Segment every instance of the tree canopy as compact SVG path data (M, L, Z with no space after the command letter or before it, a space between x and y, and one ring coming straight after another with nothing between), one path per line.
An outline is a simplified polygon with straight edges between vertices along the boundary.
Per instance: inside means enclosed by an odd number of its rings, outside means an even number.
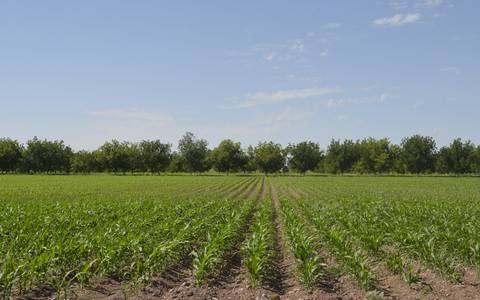
M261 172L268 174L279 172L297 172L303 174L309 171L337 174L352 173L382 174L397 173L423 174L427 173L462 174L480 174L480 147L467 140L455 139L449 144L437 150L435 140L429 136L414 135L403 139L400 144L391 143L387 138L378 139L370 138L355 141L350 139L338 140L332 139L324 153L316 142L304 141L297 144L290 144L284 148L279 144L272 142L263 142L254 147L249 146L242 150L241 144L230 139L223 140L213 150L209 150L207 141L187 132L180 140L176 151L172 151L172 145L158 140L146 140L135 142L113 140L105 143L95 150L91 151L84 150L74 151L61 140L50 141L39 139L35 137L24 144L8 138L0 139L0 173L11 172L74 173L108 172L120 173L133 172L147 172L151 173L176 172L203 173L212 169L221 172Z
M211 168L210 157L210 151L208 148L208 142L203 139L197 139L193 133L187 132L180 140L178 144L179 153L184 169L188 172L204 172Z
M281 170L285 165L285 157L281 145L273 142L261 142L255 147L254 152L254 160L256 164L258 169L265 174L277 172Z
M322 158L322 152L318 144L310 141L305 141L295 145L295 144L290 145L287 147L287 151L290 156L288 163L290 169L297 171L300 173L304 174L308 171L312 171L317 167L320 162Z

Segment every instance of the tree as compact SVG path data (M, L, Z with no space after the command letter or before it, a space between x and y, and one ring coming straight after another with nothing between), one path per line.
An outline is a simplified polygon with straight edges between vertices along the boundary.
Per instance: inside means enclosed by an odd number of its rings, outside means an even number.
M344 140L342 144L339 140L332 140L330 144L327 149L326 159L325 163L327 171L335 174L340 173L342 174L346 172L352 171L354 165L360 158L360 153L359 149L358 144L350 140Z
M124 173L132 169L132 161L131 156L130 147L129 143L125 142L120 142L116 140L112 140L111 142L106 142L99 148L98 153L99 159L103 167L107 170L115 172L120 172Z
M191 173L196 172L205 172L211 168L210 151L207 146L208 146L208 142L203 139L197 139L193 133L187 132L182 138L179 142L179 146L178 147L183 166L186 171Z
M438 172L447 173L463 174L473 172L472 166L474 165L473 161L475 160L475 147L470 141L462 142L461 138L456 138L449 146L442 147L439 152L437 159L436 168Z
M245 156L241 147L240 143L236 143L229 139L226 139L221 142L217 148L212 151L212 159L214 167L217 171L221 172L225 172L228 174L232 171L239 170L245 163Z
M418 135L414 135L414 136L403 139L401 144L402 150L401 155L401 159L405 165L407 171L411 173L417 173L415 174L430 172L434 171L435 165L435 156L436 146L435 142L432 137Z
M22 153L23 167L25 171L42 172L54 172L58 171L63 172L69 172L71 168L71 160L73 153L70 147L66 146L63 141L55 141L39 140L36 136L33 139L28 141L26 149Z
M259 170L260 170L266 174L280 171L285 165L285 157L282 148L280 144L276 144L272 142L264 142L258 144L254 151L254 160Z
M392 154L390 142L387 138L377 140L373 138L369 138L361 141L362 142L357 142L357 147L359 148L359 152L360 156L354 167L355 171L361 173L384 173L392 170L393 166L393 162L394 158Z
M288 147L288 152L291 156L288 162L290 168L299 172L303 174L310 170L314 170L318 165L322 157L322 152L318 144L310 141L305 141L298 144L297 145L293 144Z
M22 146L15 140L7 139L9 138L3 139L3 137L0 141L0 172L7 172L16 171L20 167L20 163L22 154Z
M470 160L470 168L472 173L480 174L480 146L477 146L477 147L472 156Z
M74 152L71 163L71 167L73 172L82 173L89 173L95 171L99 171L95 153L94 152L84 151L79 151L75 153Z
M182 159L178 152L173 152L171 155L170 162L167 169L170 172L184 172L185 170L183 166Z
M167 170L170 163L171 157L171 145L161 143L160 140L148 141L144 140L139 144L140 160L140 170L159 173Z

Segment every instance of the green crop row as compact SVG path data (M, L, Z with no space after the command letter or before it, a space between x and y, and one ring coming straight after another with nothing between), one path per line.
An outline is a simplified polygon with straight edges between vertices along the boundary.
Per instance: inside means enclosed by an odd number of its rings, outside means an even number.
M251 230L242 247L243 266L248 270L250 286L255 288L261 284L272 271L271 269L274 257L275 229L273 221L273 210L271 197L269 193L263 200L260 208L254 216Z
M124 185L114 182L125 178L97 177L106 192L98 191L99 183L90 181L82 187L78 186L78 181L83 181L84 177L63 178L34 177L21 179L32 181L26 186L24 181L10 183L9 187L17 184L18 189L2 189L0 207L0 293L5 297L14 294L21 294L40 284L49 284L59 291L64 290L74 282L83 284L95 277L105 277L135 283L148 281L151 277L189 254L193 249L206 241L208 233L213 230L217 223L225 222L231 212L237 210L239 202L230 197L237 197L255 183L255 178L243 178L214 180L209 178L195 179L195 183L184 183L175 178L163 179L157 182L148 178L139 179L131 178ZM1 180L15 180L19 177L13 177ZM185 185L194 192L185 191Z
M290 248L295 258L297 271L301 282L307 287L312 287L317 283L324 273L322 268L323 264L323 260L318 252L318 244L316 243L316 239L312 234L305 226L292 207L291 202L285 198L280 198L280 205L284 227Z
M205 244L192 252L195 282L196 286L205 283L208 278L222 269L222 265L226 262L225 258L228 253L234 251L233 247L241 236L241 230L246 224L248 216L254 208L257 193L252 193L248 199L242 203L240 209L234 210L229 214L225 216L223 220L217 221L218 226L208 233L208 238ZM256 184L257 190L262 188L262 184Z

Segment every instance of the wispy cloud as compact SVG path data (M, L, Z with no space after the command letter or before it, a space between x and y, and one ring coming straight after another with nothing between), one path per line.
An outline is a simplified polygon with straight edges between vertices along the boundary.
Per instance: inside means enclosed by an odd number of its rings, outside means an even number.
M305 46L302 40L300 39L296 39L294 40L290 40L287 42L287 46L290 50L303 51Z
M321 52L320 53L321 58L322 57L326 57L328 55L329 51L327 48L326 50L325 50Z
M420 5L431 7L434 7L439 5L443 3L443 0L422 0L420 3Z
M434 8L439 6L445 2L444 0L393 0L389 2L389 4L392 8L399 11L402 10L417 9Z
M351 105L372 104L380 104L385 102L389 96L389 95L385 93L378 96L373 97L369 97L347 98L332 98L327 100L324 104L327 108L331 108L340 107Z
M302 109L287 107L282 110L250 115L246 118L242 119L242 126L238 126L238 123L217 124L213 127L211 123L206 125L202 124L198 126L199 130L207 135L218 136L227 136L239 140L245 140L246 137L255 143L262 140L278 140L284 137L285 133L293 134L298 133L298 129L305 128L315 114L311 109Z
M408 2L404 0L394 0L396 1L392 1L389 3L394 9L398 10L402 10L408 8L409 6Z
M417 13L415 14L397 14L393 16L377 19L372 22L374 26L379 26L388 27L392 26L396 27L408 24L414 23L420 20L421 16L421 15Z
M457 67L453 66L449 66L447 67L441 68L440 71L443 72L452 72L459 75L460 71Z
M341 24L339 23L333 22L325 24L320 28L325 29L335 29L341 27Z
M270 92L262 92L250 93L245 96L246 100L236 105L235 107L240 108L248 108L257 106L261 105L277 103L289 101L294 100L299 100L311 97L316 97L334 93L337 93L341 91L339 88L316 87L314 88L303 89L285 90L281 90Z
M264 59L268 61L271 61L274 57L274 53L268 53L264 55Z

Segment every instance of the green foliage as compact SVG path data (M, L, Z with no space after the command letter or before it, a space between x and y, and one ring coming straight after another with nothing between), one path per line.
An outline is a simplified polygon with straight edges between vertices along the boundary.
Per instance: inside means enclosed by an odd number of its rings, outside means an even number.
M71 160L73 153L70 147L66 146L63 141L54 141L40 140L35 137L33 139L28 141L25 149L22 153L22 168L29 173L30 171L37 172L54 172L58 171L63 172L69 172L71 167Z
M291 250L296 260L297 269L301 282L307 287L313 287L320 279L323 274L322 266L323 262L317 251L317 245L314 237L300 220L287 199L281 199L280 201L283 220Z
M448 146L443 147L439 150L436 167L437 171L444 173L451 173L460 174L471 173L475 172L477 162L476 151L475 146L469 141L464 142L460 139L456 139Z
M480 174L480 146L475 146L472 142L455 139L450 145L443 147L437 152L434 140L430 137L416 135L403 139L401 145L391 144L388 138L378 139L371 138L360 140L332 140L324 154L317 143L306 141L296 144L291 144L283 149L281 145L270 142L259 143L256 147L249 146L245 151L241 149L240 144L228 139L222 141L213 151L209 149L207 141L203 139L198 139L191 133L187 132L179 142L178 152L172 152L172 145L163 143L158 140L147 140L137 143L113 140L105 143L94 151L81 150L75 153L61 141L52 141L33 139L24 145L9 139L0 139L0 172L58 172L67 173L71 171L80 173L101 172L140 172L144 173L177 172L202 173L214 169L220 172L251 172L260 171L266 174L278 172L288 173L293 171L304 174L308 171L337 174L353 173L364 174L386 174L393 173L426 174L435 172L445 174Z
M163 144L160 140L156 140L152 141L144 140L138 144L140 155L140 170L155 173L166 171L170 163L171 159L171 144Z
M22 148L18 141L9 139L0 139L0 172L8 172L15 171L20 168L20 165L22 153Z
M115 172L126 172L132 170L134 160L130 154L132 153L131 149L132 145L127 142L120 142L116 140L112 140L111 142L106 142L100 147L98 152L99 162L104 169Z
M245 224L248 214L252 211L255 201L254 202L255 197L251 197L242 204L241 209L231 212L231 214L227 216L223 222L218 223L219 225L213 232L213 234L209 234L207 242L199 249L192 252L193 261L192 265L194 270L195 284L198 285L204 284L211 275L218 272L221 268L228 251L232 251L237 239L241 234L240 230Z
M264 142L260 143L254 148L253 153L254 160L258 169L266 174L280 171L285 165L285 158L283 150L280 144L276 144L272 142Z
M435 171L435 156L436 146L435 141L431 137L416 135L403 139L401 145L402 148L401 157L402 162L404 163L408 172L417 174L422 173L426 173Z
M179 155L182 161L182 165L187 172L205 172L211 168L210 151L207 146L208 146L208 142L203 139L197 139L193 133L187 132L178 143Z
M273 221L273 210L271 198L268 197L263 200L260 210L255 214L252 227L251 232L243 244L242 249L243 264L248 271L250 286L255 288L259 286L265 279L271 271L272 261L274 257L274 241L275 231Z
M297 171L304 174L308 171L314 170L319 164L322 157L322 152L318 144L310 141L306 141L298 144L293 144L286 148L288 152L291 157L288 162L290 169Z
M355 163L359 160L360 156L360 151L357 143L356 143L351 140L346 140L342 143L338 140L332 140L327 150L326 159L326 168L328 172L335 173L345 173L351 171Z
M241 169L247 163L245 155L241 148L240 143L236 143L231 140L227 139L222 141L217 148L212 151L212 158L214 167L217 171L229 173L233 171L237 171Z
M258 181L254 178L224 177L191 177L187 182L180 177L154 177L68 176L8 176L0 178L0 185L9 189L0 189L0 298L9 299L12 293L20 294L41 284L49 284L59 292L65 290L73 283L87 284L94 277L109 277L135 285L150 282L153 276L184 259L194 250L208 243L208 233L214 236L228 226L237 226L238 218L230 219L232 215L241 215L245 207L231 192L242 191Z
M94 152L83 151L79 151L75 153L74 153L72 158L71 167L73 172L80 173L89 173L98 170L98 162L96 158L96 156Z

